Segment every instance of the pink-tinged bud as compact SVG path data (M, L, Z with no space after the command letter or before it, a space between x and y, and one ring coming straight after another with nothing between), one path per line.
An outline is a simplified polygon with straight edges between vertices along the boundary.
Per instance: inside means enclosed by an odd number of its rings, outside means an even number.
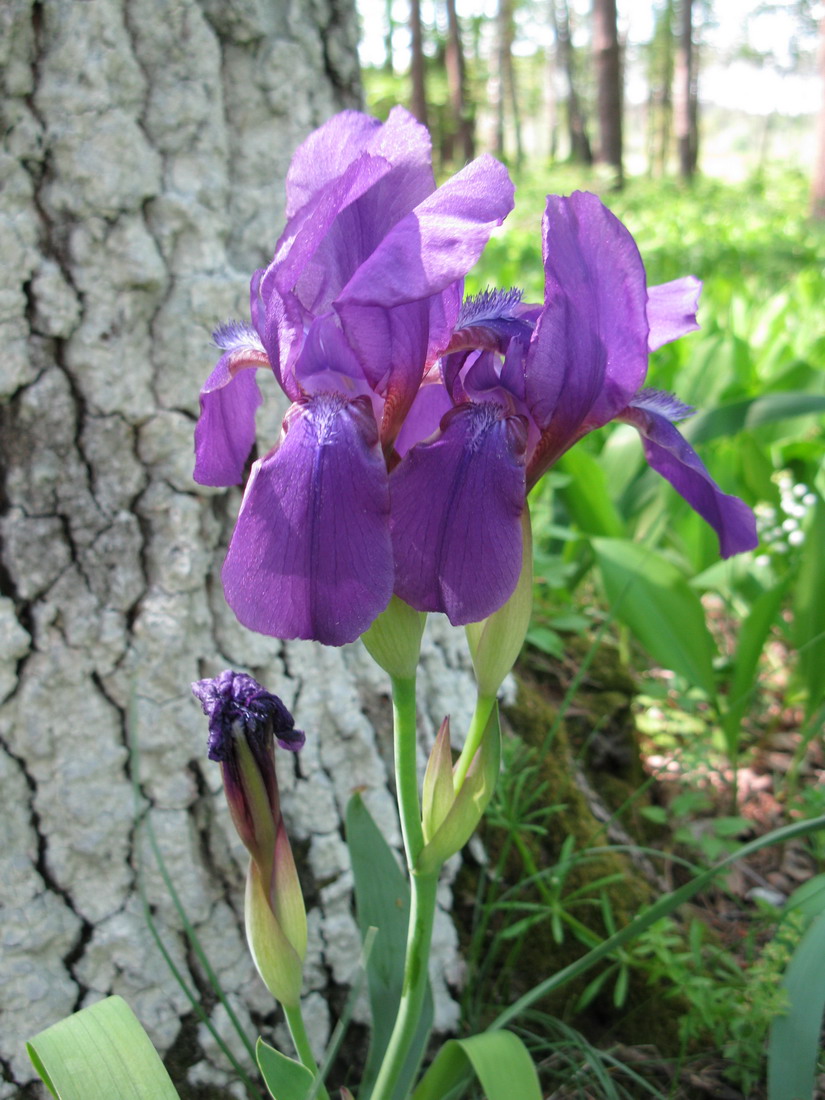
M498 709L494 704L489 717L481 741L459 790L455 792L449 737L449 722L445 718L428 762L423 791L423 828L426 843L414 867L417 873L432 873L467 843L477 827L493 793L500 769L501 743Z
M281 816L274 756L275 738L283 748L296 751L304 745L304 733L294 729L294 719L279 698L264 690L251 676L226 670L213 680L202 680L191 686L209 720L209 758L221 764L226 799L236 828L251 857L247 880L245 914L248 943L259 973L272 994L285 1005L297 1005L300 992L307 937L305 907L287 833Z
M522 567L516 587L509 599L495 612L482 621L467 625L466 633L476 675L479 696L494 698L505 677L512 669L524 643L531 618L533 587L532 539L529 509L525 506L522 516Z

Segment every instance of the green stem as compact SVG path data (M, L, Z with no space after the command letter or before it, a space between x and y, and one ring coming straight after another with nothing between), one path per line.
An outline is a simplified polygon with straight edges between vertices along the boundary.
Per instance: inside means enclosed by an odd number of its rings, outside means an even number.
M411 879L411 903L402 994L397 1017L370 1100L393 1100L398 1079L406 1063L412 1042L418 1030L428 982L428 962L436 904L438 872L422 876L412 874Z
M424 843L417 775L415 679L393 678L393 690L396 786L399 813L410 880L411 900L402 991L397 1017L370 1100L392 1100L419 1025L428 982L428 964L435 910L439 870L422 876L413 870Z
M304 1022L300 1004L291 1007L283 1005L285 1016L294 1045L300 1061L313 1075L317 1080L319 1070L311 1049ZM329 1100L328 1094L323 1084L319 1082L314 1095L320 1100Z
M410 874L424 845L417 777L417 719L415 682L414 678L392 678L395 754L395 772L398 807L405 850Z
M456 792L460 790L473 759L479 747L491 713L496 701L496 695L478 695L476 706L466 740L459 757L454 767L453 781Z

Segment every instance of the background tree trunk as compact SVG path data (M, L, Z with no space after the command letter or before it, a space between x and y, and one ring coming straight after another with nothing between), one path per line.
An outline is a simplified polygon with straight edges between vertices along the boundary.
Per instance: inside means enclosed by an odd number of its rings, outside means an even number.
M693 22L693 0L679 0L678 9L679 28L675 64L674 124L680 176L684 179L690 180L695 173L698 161L698 90L697 67Z
M460 27L457 14L455 0L446 0L447 19L448 29L445 58L451 106L453 115L452 124L457 135L459 154L463 162L471 161L475 154L473 109L467 98L466 83L466 67Z
M360 103L354 14L350 0L244 5L211 0L6 1L0 43L3 126L0 294L3 359L0 430L2 568L0 576L0 886L3 932L0 984L0 1099L40 1097L23 1040L76 1009L115 991L127 999L172 1067L183 1097L203 1096L196 1084L211 1080L229 1096L227 1064L168 970L146 926L137 885L142 875L157 928L170 954L234 1049L244 1056L188 947L138 822L149 813L171 876L207 955L251 1036L259 1030L290 1048L244 946L241 916L245 854L231 828L216 769L205 758L206 726L188 684L229 666L248 669L293 707L308 744L298 760L281 760L283 801L310 904L307 1009L314 1042L324 1044L331 1026L327 1000L343 993L359 954L340 813L357 785L389 835L397 835L389 776L389 706L384 682L359 645L336 650L251 635L237 624L223 599L218 573L241 493L199 489L190 479L198 388L215 363L208 332L229 315L248 317L248 276L271 257L283 216L282 183L294 145L334 110ZM422 740L451 708L456 728L469 720L471 680L456 642L435 630L424 658ZM456 934L442 912L435 978L438 1022L449 1027L458 1012L444 982L455 970ZM262 447L276 441L283 408L275 385L264 386L268 398L260 425Z
M622 82L617 21L616 0L593 0L593 51L595 64L599 126L599 145L597 159L600 163L608 165L614 170L614 185L619 188L623 185L622 126Z
M567 86L567 117L571 160L577 163L591 165L593 159L590 143L586 130L584 115L579 94L570 27L569 8L566 0L553 0L555 15L555 25L559 64L565 74Z
M426 69L423 45L423 30L421 16L420 0L410 0L411 66L411 110L414 116L425 125L428 125L428 110L426 90Z

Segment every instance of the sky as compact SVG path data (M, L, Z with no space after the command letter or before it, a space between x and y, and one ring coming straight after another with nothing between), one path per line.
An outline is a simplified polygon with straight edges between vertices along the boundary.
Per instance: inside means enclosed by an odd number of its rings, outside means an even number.
M818 109L822 93L819 78L813 73L806 74L782 73L770 66L762 67L739 61L720 64L714 61L705 64L700 76L700 96L704 102L764 116L774 111L790 115L812 113ZM702 38L716 53L730 52L743 37L743 27L748 24L748 41L759 51L773 50L780 64L789 68L792 63L790 47L794 29L793 17L781 12L748 20L759 5L757 0L717 0L713 7L716 26L705 30ZM362 63L379 65L384 57L383 37L385 0L357 0L364 30L361 46ZM620 31L631 44L648 41L651 32L653 5L650 0L618 0ZM493 16L498 0L457 0L459 15L483 14ZM549 30L535 26L519 48L519 52L532 52L533 43L544 46ZM402 27L395 42L397 64L402 67L408 58L406 29ZM630 102L645 98L646 92L639 80L628 79L627 95ZM394 0L396 17L401 25L407 19L407 0ZM423 18L430 21L433 17L433 0L422 0ZM590 0L572 0L571 6L584 11L590 10Z

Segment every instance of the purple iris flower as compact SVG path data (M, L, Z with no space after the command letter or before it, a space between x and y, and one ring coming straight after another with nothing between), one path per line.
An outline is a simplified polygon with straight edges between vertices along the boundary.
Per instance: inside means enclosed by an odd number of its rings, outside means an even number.
M521 567L521 516L527 492L564 452L588 432L618 418L634 425L642 435L647 460L717 532L723 557L753 548L757 541L754 514L741 500L723 493L673 423L693 411L669 395L643 388L650 351L698 327L695 316L701 284L693 276L648 289L643 263L630 233L594 194L576 193L569 197L549 196L543 223L544 305L524 306L517 292L487 293L465 304L440 367L440 378L426 377L398 444L405 457L391 476L392 530L396 569L395 593L421 611L445 611L455 625L476 621L495 611L514 590Z
M403 110L396 107L385 124L353 111L341 113L312 134L295 153L287 179L287 223L270 265L252 276L250 309L252 325L229 323L214 334L223 355L201 391L201 413L196 430L195 480L208 485L239 484L255 438L254 417L260 398L253 368L269 367L291 401L279 444L253 466L222 574L227 600L242 623L255 630L283 638L313 638L332 645L355 640L389 602L394 583L387 460L427 368L448 343L460 313L463 277L479 256L492 230L512 209L513 187L504 167L486 155L473 162L441 187L435 188L428 132Z

